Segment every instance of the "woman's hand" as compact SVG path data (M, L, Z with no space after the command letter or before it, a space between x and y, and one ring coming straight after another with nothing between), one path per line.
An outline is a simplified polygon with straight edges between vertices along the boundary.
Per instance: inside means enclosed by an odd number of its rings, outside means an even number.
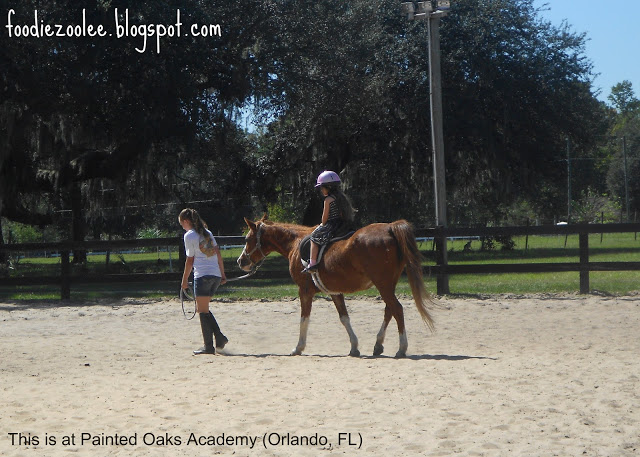
M181 285L182 289L188 289L188 279L193 267L194 259L194 257L187 257L185 263L183 275L182 279L182 283Z

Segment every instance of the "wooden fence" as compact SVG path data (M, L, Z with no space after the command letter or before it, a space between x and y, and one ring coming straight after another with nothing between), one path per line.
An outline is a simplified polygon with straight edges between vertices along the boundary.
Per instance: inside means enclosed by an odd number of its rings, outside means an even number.
M431 238L435 241L436 251L436 264L425 267L427 273L437 277L437 294L442 295L449 293L448 281L449 275L464 274L564 272L571 271L580 272L580 293L589 293L589 271L640 271L640 262L589 262L589 234L640 232L640 222L628 224L582 224L555 226L481 227L442 227L417 230L419 236ZM575 235L579 235L579 261L562 263L515 263L450 265L442 251L443 239L457 237L481 237L544 235ZM19 277L8 277L0 278L0 286L39 284L60 284L61 299L70 299L71 283L105 283L152 281L180 281L182 272L168 273L140 273L85 275L72 275L69 258L71 251L77 250L94 251L120 251L135 248L156 247L163 246L180 248L182 261L184 257L181 237L107 241L101 240L91 240L78 242L36 243L0 245L0 252L39 252L46 251L59 252L61 259L60 276ZM217 236L216 239L221 246L238 245L244 244L244 236ZM288 271L281 272L263 272L257 276L261 278L278 279L288 277Z
M61 259L61 270L59 276L0 277L0 286L23 285L35 284L39 285L60 284L61 299L70 299L71 284L140 282L155 281L171 281L180 282L182 275L182 267L184 260L183 237L170 237L165 238L122 240L103 240L69 241L50 243L31 243L0 245L0 252L58 252ZM148 248L150 247L178 247L180 254L178 261L180 265L180 271L171 273L133 273L72 275L70 260L71 251L86 251L115 252L128 250L136 248ZM244 244L244 236L215 236L218 244L223 246Z
M620 223L618 224L581 224L546 226L486 227L447 228L441 227L419 231L421 235L432 237L436 240L436 265L427 268L437 277L437 294L442 295L449 293L448 280L449 275L460 274L518 273L536 273L578 271L580 276L580 293L585 294L589 292L589 271L635 271L640 270L640 262L589 262L589 234L640 232L640 223ZM488 237L511 236L550 235L575 235L579 235L579 262L551 263L521 263L449 265L440 248L443 244L442 239L452 237Z

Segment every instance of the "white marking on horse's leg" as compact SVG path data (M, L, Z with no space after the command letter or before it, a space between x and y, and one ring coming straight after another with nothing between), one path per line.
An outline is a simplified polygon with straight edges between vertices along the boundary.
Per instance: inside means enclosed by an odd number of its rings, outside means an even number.
M298 344L294 350L290 355L301 355L302 351L305 349L308 329L309 323L309 317L301 318L300 325L300 332Z
M408 340L407 336L406 331L404 332L399 334L399 349L396 355L396 357L405 357L408 347Z
M351 326L350 321L350 317L347 315L339 317L348 334L351 344L350 356L359 357L360 355L358 348L358 340L356 335Z
M380 344L381 346L384 342L385 336L386 335L387 323L383 321L383 323L377 335L376 342L376 344Z

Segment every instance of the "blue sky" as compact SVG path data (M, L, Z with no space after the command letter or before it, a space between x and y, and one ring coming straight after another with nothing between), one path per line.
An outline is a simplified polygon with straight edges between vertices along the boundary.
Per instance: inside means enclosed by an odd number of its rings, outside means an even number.
M533 0L534 7L540 7L547 3L546 11L541 12L541 16L555 25L560 25L564 19L571 26L573 31L587 34L586 55L594 66L594 72L599 74L594 81L594 88L600 88L599 100L606 101L612 86L626 79L631 81L636 97L640 99L640 0Z

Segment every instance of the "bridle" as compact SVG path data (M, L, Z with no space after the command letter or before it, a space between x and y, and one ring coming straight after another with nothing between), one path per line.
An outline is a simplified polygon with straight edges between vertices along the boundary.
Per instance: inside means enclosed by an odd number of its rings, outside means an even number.
M249 252L247 252L247 243L244 247L240 257L246 259L250 262L251 266L250 272L242 276L234 278L228 278L227 282L233 281L246 278L251 276L256 273L261 266L265 260L267 256L262 250L261 243L261 239L263 224L260 224L256 232L256 244L254 248ZM258 250L262 256L262 257L259 261L254 263L251 259L251 255L253 255Z

